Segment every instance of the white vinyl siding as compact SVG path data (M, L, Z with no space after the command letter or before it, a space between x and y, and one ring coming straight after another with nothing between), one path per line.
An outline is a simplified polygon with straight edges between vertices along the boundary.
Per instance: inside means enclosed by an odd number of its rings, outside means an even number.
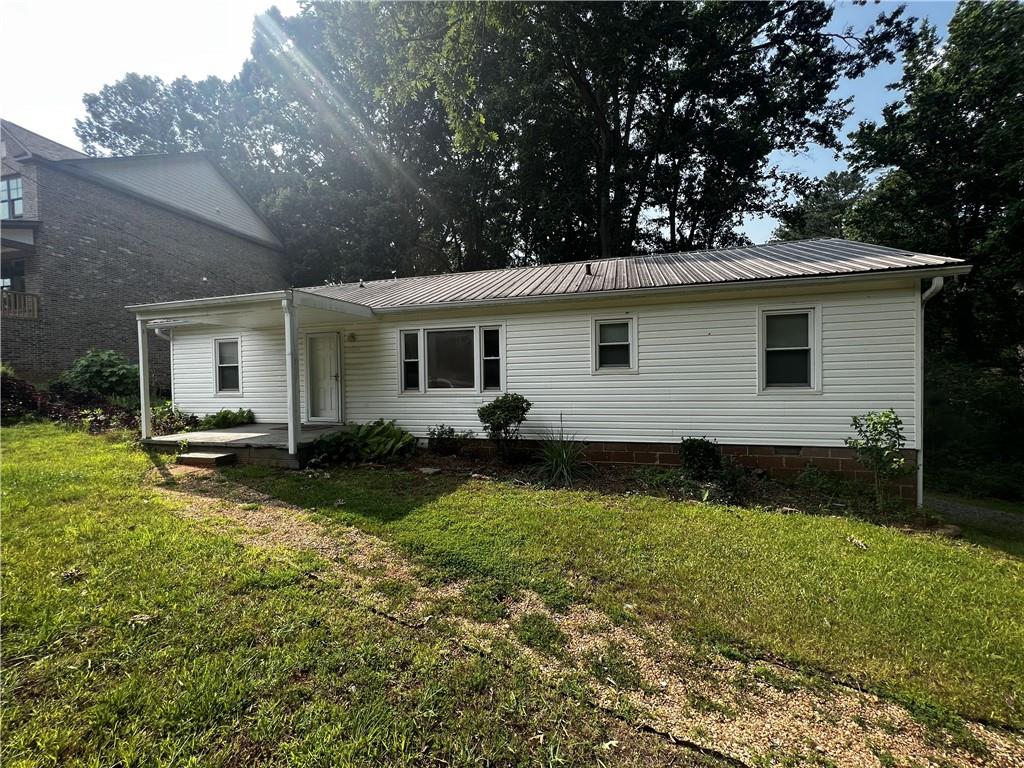
M478 311L352 322L300 330L338 330L342 332L345 421L361 423L379 418L392 419L422 438L430 426L442 423L483 434L475 411L498 393L451 389L443 393L401 394L399 330L500 326L504 390L521 393L534 403L524 428L524 436L535 437L564 418L565 429L582 440L675 443L682 436L705 436L727 444L841 446L850 432L851 415L893 407L904 421L909 448L916 447L915 417L917 285L767 300L754 298L620 303L599 313L582 301L573 306L498 307ZM820 391L794 390L762 394L759 373L759 325L762 309L788 305L815 308L820 326ZM241 331L245 353L245 407L252 407L259 421L285 421L284 343L281 331ZM202 413L228 406L222 396L213 401L209 353L210 339L228 334L224 331L175 330L174 359L176 401L181 408ZM594 323L628 314L633 320L637 374L594 375ZM205 352L201 367L192 362L201 347ZM420 368L425 366L421 342Z

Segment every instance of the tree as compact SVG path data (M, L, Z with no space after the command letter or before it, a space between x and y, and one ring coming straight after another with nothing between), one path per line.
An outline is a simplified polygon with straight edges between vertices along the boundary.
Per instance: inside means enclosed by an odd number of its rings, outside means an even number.
M684 249L714 246L728 240L743 214L769 211L793 181L769 162L772 152L801 150L812 142L836 148L836 132L848 113L847 103L832 96L839 77L857 77L876 62L893 59L892 49L911 28L899 9L882 16L863 35L827 31L834 9L823 3L613 3L457 4L446 9L449 22L443 37L420 38L409 31L403 66L391 68L398 77L435 88L455 128L462 149L515 141L529 133L528 152L559 169L582 159L586 175L569 174L565 193L557 181L547 187L561 198L579 202L574 208L594 233L599 256L624 255L639 247ZM405 22L411 30L429 9L409 6ZM509 92L516 95L520 110L509 112ZM543 255L553 260L580 255L562 252Z
M884 108L882 123L863 123L853 136L852 159L861 170L886 170L881 182L850 212L849 224L858 237L905 248L966 259L974 265L973 272L943 292L928 312L930 343L948 348L948 353L981 363L1008 366L1019 374L1022 363L1020 350L1024 344L1024 247L1024 111L1020 108L1024 87L1024 5L1012 2L981 3L970 0L959 5L950 23L948 38L942 47L933 28L924 24L907 49L904 76L899 85L905 96Z
M778 212L779 225L773 233L774 238L780 240L794 240L810 238L847 238L846 220L852 207L866 191L867 185L863 175L855 171L830 171L823 179L801 194L796 203Z

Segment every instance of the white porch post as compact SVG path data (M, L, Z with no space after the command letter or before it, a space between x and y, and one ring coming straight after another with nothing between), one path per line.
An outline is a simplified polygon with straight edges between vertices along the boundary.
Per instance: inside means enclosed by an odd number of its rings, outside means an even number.
M140 406L140 423L142 439L147 439L151 437L151 422L149 376L148 341L146 325L144 320L138 318L137 323L139 358Z
M299 396L298 324L295 308L290 297L281 301L285 317L285 336L286 358L288 425L288 453L296 456L301 438L301 416Z

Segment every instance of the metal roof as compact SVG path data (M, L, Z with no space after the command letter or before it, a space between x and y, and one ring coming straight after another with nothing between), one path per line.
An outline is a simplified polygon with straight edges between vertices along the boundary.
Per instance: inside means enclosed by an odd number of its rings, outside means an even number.
M302 290L379 309L443 305L557 296L571 296L619 291L733 283L777 279L822 276L852 276L896 270L950 267L965 264L961 260L839 239L815 239L715 250L641 256L461 273L451 273L356 283L321 285Z

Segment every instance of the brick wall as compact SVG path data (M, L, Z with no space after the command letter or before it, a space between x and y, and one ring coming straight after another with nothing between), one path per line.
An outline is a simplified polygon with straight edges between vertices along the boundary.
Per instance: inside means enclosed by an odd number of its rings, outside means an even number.
M838 474L847 479L872 483L872 475L858 461L853 450L845 447L772 446L721 444L721 454L734 457L739 463L749 468L765 470L769 476L779 480L792 481L811 463L825 471ZM607 442L588 443L585 459L596 464L635 464L674 467L680 464L677 443ZM911 502L916 500L916 475L912 471L905 476L896 480L892 485L904 500ZM488 441L479 440L474 448L479 453L493 456L493 449ZM912 468L916 463L917 450L905 449L903 453L908 465ZM524 447L532 447L533 441L524 441Z
M277 251L40 163L34 166L38 175L39 219L43 222L36 234L36 252L26 257L28 291L40 294L40 317L35 320L4 319L0 355L22 375L36 382L48 381L90 348L114 349L137 362L137 339L134 318L124 309L124 305L271 290L286 287L284 258ZM156 384L166 386L170 383L167 342L150 336L150 355Z

